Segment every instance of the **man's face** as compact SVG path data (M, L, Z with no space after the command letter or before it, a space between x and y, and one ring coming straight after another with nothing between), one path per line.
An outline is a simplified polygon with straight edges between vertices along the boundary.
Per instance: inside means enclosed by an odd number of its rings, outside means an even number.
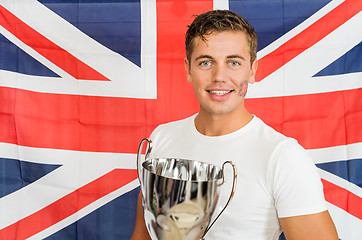
M205 111L210 114L226 114L235 112L240 110L244 110L244 99L247 89L249 83L254 83L255 79L255 74L257 67L257 60L251 66L250 59L250 54L247 39L245 33L238 31L226 31L222 32L216 32L205 36L206 43L199 38L194 39L193 51L189 62L185 58L185 65L188 82L192 83L194 88L195 94L200 104L200 112Z

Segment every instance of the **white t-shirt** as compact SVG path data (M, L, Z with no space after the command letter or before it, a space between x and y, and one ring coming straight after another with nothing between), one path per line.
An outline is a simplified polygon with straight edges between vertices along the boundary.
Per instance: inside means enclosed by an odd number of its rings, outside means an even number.
M263 240L278 239L281 229L278 218L317 213L327 210L323 193L322 184L314 163L303 148L294 139L286 137L272 129L255 116L246 126L230 134L212 137L203 135L196 130L194 123L195 116L158 126L151 135L152 147L150 158L179 158L206 162L221 167L225 161L232 161L237 167L237 184L235 194L230 204L215 223L207 234L205 239L232 239ZM229 198L233 176L231 167L226 165L225 176L227 182L221 187L221 195L216 213L220 212Z

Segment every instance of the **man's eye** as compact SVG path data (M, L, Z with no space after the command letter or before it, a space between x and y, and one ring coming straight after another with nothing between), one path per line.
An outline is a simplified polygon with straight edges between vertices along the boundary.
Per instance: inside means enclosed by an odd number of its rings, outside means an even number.
M207 67L211 65L211 63L207 61L204 61L199 64L202 66Z
M231 61L230 64L232 66L236 66L241 65L239 63L235 61Z

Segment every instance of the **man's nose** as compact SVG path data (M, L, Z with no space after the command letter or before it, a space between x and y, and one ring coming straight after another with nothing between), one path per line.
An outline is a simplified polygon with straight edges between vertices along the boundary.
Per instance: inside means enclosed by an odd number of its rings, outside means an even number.
M225 82L226 80L227 72L228 70L224 65L220 64L215 64L213 70L213 82Z

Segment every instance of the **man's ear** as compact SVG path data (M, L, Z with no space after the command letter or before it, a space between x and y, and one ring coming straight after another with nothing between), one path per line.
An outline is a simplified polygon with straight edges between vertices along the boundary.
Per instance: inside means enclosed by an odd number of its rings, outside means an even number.
M190 83L192 83L191 72L189 71L191 71L189 62L187 58L185 58L184 61L184 65L187 78L187 81Z
M255 76L257 71L258 65L258 61L259 60L255 59L251 67L251 73L248 81L251 85L252 84L255 82Z

